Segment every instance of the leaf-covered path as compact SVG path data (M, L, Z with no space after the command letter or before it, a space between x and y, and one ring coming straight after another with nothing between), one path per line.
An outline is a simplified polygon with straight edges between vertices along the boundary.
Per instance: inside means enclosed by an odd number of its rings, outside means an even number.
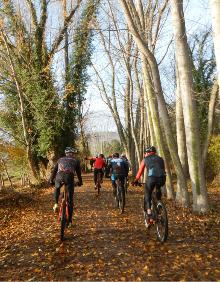
M74 227L66 232L66 239L62 245L59 240L59 228L57 220L52 211L53 200L51 188L43 189L21 196L7 197L1 194L0 201L0 218L1 222L0 241L0 280L27 280L31 281L40 280L119 280L123 281L132 280L204 280L216 280L220 279L219 254L219 220L217 209L219 202L219 194L214 189L210 195L213 211L209 216L197 216L181 209L170 202L166 202L169 216L169 239L164 245L157 242L154 230L147 232L144 225L142 208L143 188L131 188L127 196L126 210L124 214L120 215L114 204L111 187L109 181L105 179L100 197L96 197L91 180L93 175L86 175L84 179L84 187L76 188L75 199Z

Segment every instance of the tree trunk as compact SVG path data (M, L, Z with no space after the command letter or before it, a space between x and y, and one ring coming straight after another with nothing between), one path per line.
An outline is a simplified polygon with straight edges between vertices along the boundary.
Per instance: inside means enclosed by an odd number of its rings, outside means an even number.
M217 101L218 94L219 88L218 82L216 81L213 86L210 97L209 105L208 118L208 127L207 132L206 139L204 143L203 150L203 160L204 166L206 161L208 150L208 148L210 141L213 129L214 112L216 103Z
M178 153L185 175L186 176L187 176L188 170L187 156L186 141L183 112L181 96L179 77L178 70L177 68L176 75L177 82L176 89L176 125L177 139Z
M220 86L220 1L218 0L210 0L210 4L212 17L213 38L214 42L215 54L217 67L218 81L218 85ZM219 89L219 94L220 92L220 88Z
M165 145L163 140L163 136L160 124L159 117L157 101L156 97L153 92L152 86L152 82L150 79L150 77L146 60L142 54L142 62L144 78L145 85L146 87L147 99L149 102L149 108L151 115L152 119L153 131L155 136L156 142L161 154L164 159L166 165L167 175L168 179L166 187L167 191L167 195L168 199L174 199L174 192L172 184L171 175L169 167L169 162L165 153Z
M183 4L182 0L170 0L174 33L176 48L176 57L181 83L181 95L183 108L184 120L186 136L186 141L188 160L190 176L192 185L193 197L193 207L194 211L203 212L207 212L208 210L207 191L205 183L204 171L203 167L201 151L197 117L197 114L193 89L193 84L191 64L189 55L188 46L186 35L185 24L183 12Z

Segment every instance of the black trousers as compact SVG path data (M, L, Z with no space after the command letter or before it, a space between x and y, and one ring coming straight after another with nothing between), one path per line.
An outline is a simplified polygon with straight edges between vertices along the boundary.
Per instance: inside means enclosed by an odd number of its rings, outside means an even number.
M54 193L55 203L58 203L59 198L60 194L60 190L62 185L64 184L67 188L68 194L68 198L69 216L70 222L72 221L73 209L73 204L74 186L74 175L72 174L60 172L56 175L55 182L55 189Z
M96 185L97 181L98 173L101 173L101 179L102 179L104 174L102 169L99 169L95 168L94 171L94 182Z
M161 187L165 184L166 180L166 177L151 177L153 176L149 177L148 178L144 188L144 203L145 209L150 209L151 207L152 193L154 189L155 187L156 189L156 195L158 200L160 200L162 195L161 191Z

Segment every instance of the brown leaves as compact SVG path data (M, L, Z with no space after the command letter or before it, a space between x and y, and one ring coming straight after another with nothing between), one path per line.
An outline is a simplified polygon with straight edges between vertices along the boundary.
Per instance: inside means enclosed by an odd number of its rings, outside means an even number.
M32 196L32 202L13 206L13 216L7 217L6 222L1 229L0 268L4 269L0 275L0 280L57 280L61 281L84 280L138 281L155 280L216 280L220 275L218 265L218 250L216 246L218 213L207 216L199 216L183 212L181 208L177 208L170 202L166 203L168 210L170 231L168 240L164 245L157 242L154 227L149 232L145 228L143 220L142 201L143 191L130 190L127 195L126 209L124 214L120 215L114 204L110 183L105 181L99 198L95 199L90 176L84 176L84 186L75 194L74 228L65 232L66 239L61 245L59 239L59 226L56 218L52 212L53 201L52 196L52 190L46 189ZM5 206L6 214L10 214L10 207Z

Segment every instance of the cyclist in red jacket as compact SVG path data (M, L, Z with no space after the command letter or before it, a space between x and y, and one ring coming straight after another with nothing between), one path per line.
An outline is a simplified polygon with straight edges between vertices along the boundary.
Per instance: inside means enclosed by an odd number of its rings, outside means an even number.
M99 171L101 174L101 181L102 181L104 173L103 170L106 165L105 161L104 156L103 154L99 154L98 157L90 157L88 158L87 156L86 160L94 160L94 165L93 163L94 171L94 184L95 184L94 188L97 189L97 185L96 187L97 182L97 178Z
M145 208L147 212L148 216L149 222L150 223L152 219L151 208L151 201L153 189L156 187L156 195L158 199L161 199L161 187L165 184L166 180L166 176L164 160L159 156L156 153L156 148L153 146L151 146L147 148L146 147L145 152L144 158L142 161L137 174L135 180L132 184L133 185L138 185L138 181L144 171L145 167L147 168L147 180L145 185L144 194Z

